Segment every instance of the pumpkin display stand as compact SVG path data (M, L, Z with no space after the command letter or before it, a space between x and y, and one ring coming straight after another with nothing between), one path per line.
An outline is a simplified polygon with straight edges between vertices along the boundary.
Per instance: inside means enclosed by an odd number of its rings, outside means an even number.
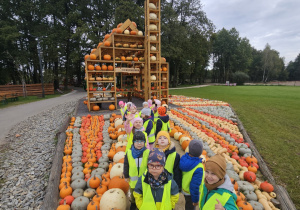
M145 32L139 31L136 24L128 19L124 23L120 23L110 34L106 34L104 40L98 44L97 48L92 49L91 54L85 56L85 72L87 84L87 97L86 104L89 111L96 111L103 110L101 103L113 103L116 109L118 98L127 99L127 101L131 101L133 97L139 98L145 101L149 99L158 99L168 104L169 86L169 65L161 55L161 26L160 22L161 16L160 5L160 1L147 0L145 3ZM105 94L111 94L107 98Z

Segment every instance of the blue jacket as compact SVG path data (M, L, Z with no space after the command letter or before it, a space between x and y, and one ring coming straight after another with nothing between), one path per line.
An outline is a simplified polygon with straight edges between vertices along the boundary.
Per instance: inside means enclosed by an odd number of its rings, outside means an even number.
M225 192L226 192L232 195L231 196L225 205L226 206L222 206L227 210L238 210L235 204L237 199L237 197L235 193L232 192L234 192L234 188L228 175L226 173L225 178L225 182L217 188L213 190L209 191L208 190L204 184L204 195L201 203L201 207L203 207L207 200L215 193L221 194L221 195Z
M201 184L203 175L204 175L203 170L202 168L197 168L199 169L196 169L192 177L192 179L190 183L190 190L191 198L193 203L198 203L199 201L199 188ZM186 153L181 157L179 166L181 170L181 171L186 172L190 171L200 163L202 163L202 158L196 157L190 157L188 153Z

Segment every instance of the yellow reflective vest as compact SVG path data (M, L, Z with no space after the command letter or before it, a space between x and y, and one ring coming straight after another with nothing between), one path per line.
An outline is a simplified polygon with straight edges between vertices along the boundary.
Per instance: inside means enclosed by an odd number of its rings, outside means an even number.
M201 205L201 201L199 201L199 206L200 210L214 210L215 208L215 204L219 204L218 203L216 199L218 199L222 205L222 206L226 206L225 205L231 196L231 194L225 192L224 191L222 195L218 193L214 193L214 195L212 195L209 199L209 201L208 199L202 208L201 209L200 203ZM239 209L236 204L235 204L237 209ZM203 197L202 198L203 200Z
M147 148L143 153L142 162L140 166L137 166L136 162L132 155L132 149L128 150L127 155L129 166L129 173L130 183L129 181L130 188L135 188L136 182L137 184L138 179L147 169L147 165L149 153L150 152ZM139 171L138 172L138 167L139 167Z
M169 154L166 161L165 166L165 168L168 172L173 174L174 163L176 158L176 152L172 152L174 153Z
M154 122L150 119L146 121L143 125L143 126L145 129L145 131L148 125L149 121L152 121L152 124L153 126L148 137L149 144L150 143L154 143L155 141L155 129Z
M133 143L133 135L134 135L132 131L128 136L127 139L127 143L125 152L128 152L126 151L130 150L131 147ZM145 142L145 146L147 146L147 133L143 131L142 132L144 133L146 141Z

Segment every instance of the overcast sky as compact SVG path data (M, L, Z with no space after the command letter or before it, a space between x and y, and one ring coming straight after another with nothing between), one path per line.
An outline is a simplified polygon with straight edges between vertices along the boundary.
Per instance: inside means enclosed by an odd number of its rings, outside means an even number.
M223 28L229 30L234 27L236 28L242 38L246 36L249 40L251 45L258 50L263 50L266 44L269 43L272 49L276 50L280 53L280 57L284 57L286 65L290 61L294 61L297 56L300 52L300 0L201 0L203 5L203 9L206 13L208 18L215 24L217 31Z

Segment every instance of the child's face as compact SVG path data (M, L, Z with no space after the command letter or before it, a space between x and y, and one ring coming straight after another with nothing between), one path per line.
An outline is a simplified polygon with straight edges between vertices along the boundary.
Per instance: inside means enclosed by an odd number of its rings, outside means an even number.
M141 114L141 117L144 118L145 118L145 114Z
M153 175L155 177L157 177L163 172L164 166L160 165L161 164L157 162L153 162L153 163L148 164L148 169L149 173Z
M124 108L124 104L122 104L118 105L122 108Z
M144 104L143 107L144 108L148 108L148 104Z
M134 142L134 147L139 150L143 148L145 144L145 142L141 140L138 140Z
M137 109L133 107L131 107L130 110L131 113L134 114L136 113Z
M208 183L209 184L213 184L217 183L220 179L211 171L210 170L206 170L205 173L205 178Z
M143 122L139 120L138 120L134 122L133 126L138 129L139 129L143 126Z
M158 145L162 146L163 147L167 146L169 144L168 139L168 138L164 136L160 136L158 139Z

